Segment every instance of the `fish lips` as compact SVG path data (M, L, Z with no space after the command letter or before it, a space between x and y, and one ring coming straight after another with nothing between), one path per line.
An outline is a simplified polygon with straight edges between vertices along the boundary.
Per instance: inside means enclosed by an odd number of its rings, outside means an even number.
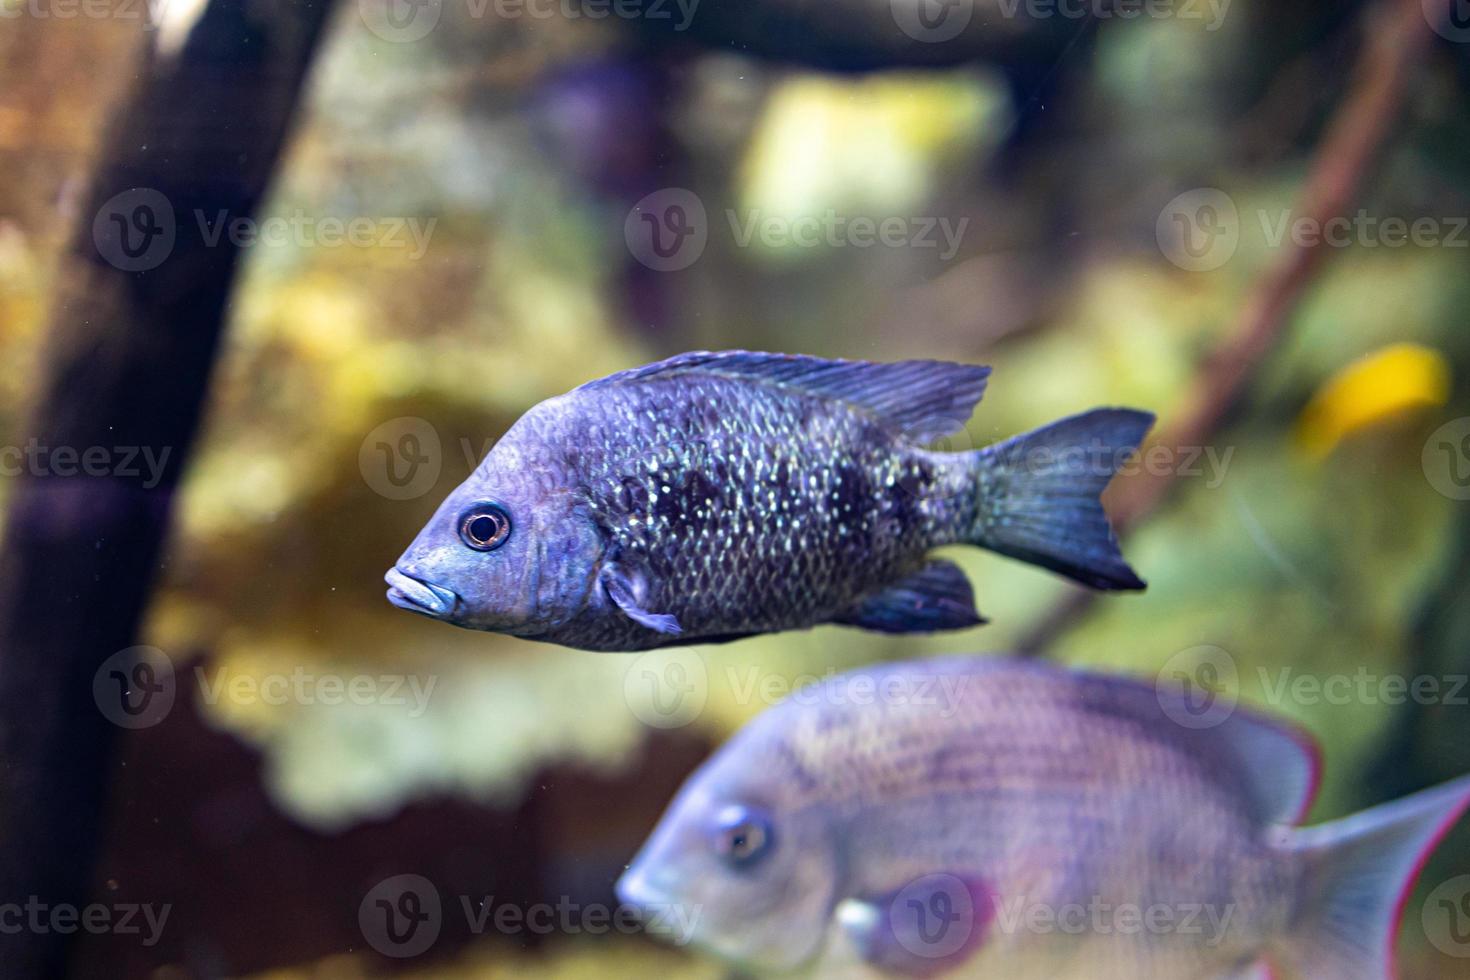
M455 592L411 576L394 567L389 569L383 577L389 586L386 595L389 602L397 607L435 619L445 620L452 616L459 604L459 597Z

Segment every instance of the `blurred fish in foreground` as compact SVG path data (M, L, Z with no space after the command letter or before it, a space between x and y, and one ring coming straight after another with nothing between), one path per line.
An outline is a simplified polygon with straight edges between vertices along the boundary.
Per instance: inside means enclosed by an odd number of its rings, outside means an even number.
M937 452L922 447L961 431L985 391L990 368L929 360L880 363L741 351L689 353L582 385L527 412L443 504L385 577L393 605L457 625L593 650L624 651L695 642L714 642L831 622L891 633L912 633L980 626L970 582L957 564L928 555L945 544L971 544L1053 570L1099 590L1143 589L1144 585L1122 556L1098 496L1153 423L1151 413L1098 408L980 450Z
M1176 980L1287 975L1308 980L1364 980L1392 976L1397 921L1423 860L1470 803L1470 777L1333 823L1298 829L1319 784L1319 754L1305 735L1197 692L995 658L950 658L862 668L807 690L758 717L690 778L617 888L622 901L645 910L697 909L694 943L749 970L777 972L819 963L833 924L866 967L890 975L1004 977L1008 980Z

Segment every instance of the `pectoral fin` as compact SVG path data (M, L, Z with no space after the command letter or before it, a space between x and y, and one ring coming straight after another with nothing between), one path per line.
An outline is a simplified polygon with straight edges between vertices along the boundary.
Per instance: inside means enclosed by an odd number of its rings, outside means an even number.
M975 609L972 587L963 571L950 561L932 560L916 572L864 600L852 609L834 618L833 622L889 633L908 633L970 628L986 622Z
M642 625L658 632L673 635L681 634L682 628L674 615L654 613L642 607L649 591L646 576L617 562L610 562L603 567L599 577L602 585L611 601L629 618Z
M859 957L876 969L897 976L926 978L950 972L971 958L983 945L994 914L994 905L984 881L974 876L939 873L922 876L887 894L868 899L854 899L843 903L838 912L838 922Z

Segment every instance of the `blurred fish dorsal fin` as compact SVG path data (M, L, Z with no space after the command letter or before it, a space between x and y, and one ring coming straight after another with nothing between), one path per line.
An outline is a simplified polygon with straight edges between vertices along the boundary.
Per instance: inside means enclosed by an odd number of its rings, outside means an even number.
M1315 798L1322 768L1320 751L1310 735L1286 723L1261 716L1229 700L1201 701L1198 692L1160 682L1153 684L1087 673L1083 689L1093 692L1085 696L1089 708L1132 716L1166 740L1188 746L1192 755L1247 796L1252 816L1261 823L1294 825L1303 821Z
M1288 724L1264 718L1239 709L1217 728L1197 733L1207 738L1213 735L1218 742L1218 748L1236 762L1239 774L1250 792L1257 817L1264 823L1294 825L1304 821L1314 801L1319 787L1322 768L1320 748L1309 734Z
M745 378L755 382L781 386L860 406L915 443L929 442L962 429L983 395L991 368L930 360L914 360L887 363L825 359L811 356L740 351L690 352L584 384L578 391L678 374L698 374Z

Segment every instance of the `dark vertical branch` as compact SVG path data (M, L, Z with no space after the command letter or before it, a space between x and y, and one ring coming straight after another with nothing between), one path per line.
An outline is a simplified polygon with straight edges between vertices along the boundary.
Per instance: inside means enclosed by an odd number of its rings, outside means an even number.
M1385 0L1365 24L1365 44L1348 97L1336 113L1315 158L1294 213L1320 228L1351 210L1364 183L1397 130L1411 83L1434 34L1420 0ZM1274 350L1328 257L1328 245L1320 241L1304 244L1289 241L1252 287L1224 344L1201 369L1189 390L1191 401L1178 411L1157 440L1160 445L1182 448L1208 446L1268 355ZM1172 475L1140 474L1124 483L1112 505L1113 522L1121 536L1158 507L1173 488ZM1096 595L1079 589L1070 592L1023 637L1018 646L1025 655L1037 655L1080 619Z
M13 490L0 564L0 756L0 902L83 903L106 796L113 728L93 698L93 676L105 659L134 642L168 526L172 499L197 428L238 259L228 236L206 237L198 218L253 216L273 172L328 10L326 0L212 0L177 53L148 52L105 140L88 201L62 263L33 418L18 442L35 448ZM4 937L1 958L7 978L55 976L64 971L66 937L51 930ZM150 472L141 449L164 461L161 472Z

